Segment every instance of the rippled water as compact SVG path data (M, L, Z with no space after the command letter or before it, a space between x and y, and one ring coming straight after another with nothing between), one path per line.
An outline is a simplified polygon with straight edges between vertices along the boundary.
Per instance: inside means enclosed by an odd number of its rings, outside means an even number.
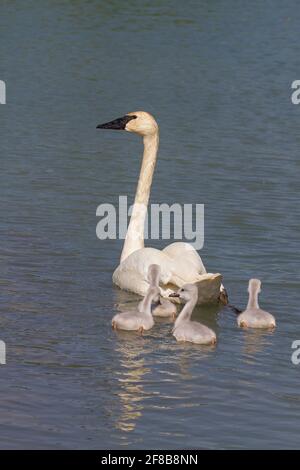
M7 82L7 104L0 107L1 173L0 294L0 338L7 343L7 366L0 366L0 447L7 448L299 448L300 414L299 367L291 363L291 342L299 338L299 130L300 108L290 103L291 82L299 78L299 9L296 2L188 1L64 1L18 1L2 2L0 22L1 79ZM134 305L136 297L113 288L110 276L120 257L121 241L99 241L95 235L97 205L103 202L117 203L119 194L134 195L142 147L136 135L96 131L97 124L137 109L146 109L156 116L161 128L161 147L151 197L152 202L205 203L205 244L201 254L208 270L221 272L233 303L244 307L248 278L255 276L263 279L262 306L275 314L279 326L274 333L238 331L234 314L230 310L198 309L195 317L216 329L219 344L214 349L178 344L170 334L171 322L159 321L144 337L111 331L110 320L121 302Z

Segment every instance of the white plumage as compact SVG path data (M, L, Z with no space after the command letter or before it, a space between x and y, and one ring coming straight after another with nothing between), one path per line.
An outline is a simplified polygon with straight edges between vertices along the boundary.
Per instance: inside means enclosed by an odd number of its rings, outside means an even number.
M276 321L273 315L263 310L259 307L258 300L258 295L261 291L261 281L258 279L250 279L248 288L249 296L248 304L246 310L239 315L237 319L238 326L242 327L255 328L272 328L276 327Z
M121 129L139 134L143 137L144 150L140 174L137 187L133 209L121 256L120 263L113 274L113 282L121 288L144 296L149 288L149 283L147 277L148 269L151 264L159 264L161 271L160 283L162 296L167 297L172 292L187 283L193 283L197 285L198 291L198 303L216 302L221 296L226 304L227 299L226 292L221 283L222 278L220 274L208 274L200 257L192 245L182 242L173 243L162 250L144 247L144 227L154 170L156 161L159 142L159 129L156 121L150 114L142 111L137 111L105 124L99 125L98 128L107 129Z
M178 297L186 303L176 320L173 330L173 334L177 341L185 341L199 344L210 345L216 343L216 335L213 330L202 324L191 320L192 313L194 308L197 303L197 298L198 292L197 287L193 284L187 284L182 287L177 293L169 294L173 297Z

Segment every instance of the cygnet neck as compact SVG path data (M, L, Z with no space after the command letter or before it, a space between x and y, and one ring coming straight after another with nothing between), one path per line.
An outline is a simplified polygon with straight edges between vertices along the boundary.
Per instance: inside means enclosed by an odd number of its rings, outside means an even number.
M249 297L247 307L247 309L253 308L258 309L259 307L258 299L259 291L255 286L250 286L249 289Z
M183 322L188 321L191 319L192 314L197 302L197 298L195 297L196 298L191 298L185 305L179 315L175 322L174 328L176 328L179 324Z
M152 316L151 310L151 308L153 297L153 293L149 292L148 292L144 298L140 303L139 311L144 314Z

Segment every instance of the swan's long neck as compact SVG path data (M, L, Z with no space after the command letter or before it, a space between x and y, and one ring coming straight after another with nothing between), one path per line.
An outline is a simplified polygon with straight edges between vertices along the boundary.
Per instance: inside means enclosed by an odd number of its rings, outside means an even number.
M258 297L258 290L253 288L249 291L249 297L247 307L247 309L254 308L259 308Z
M152 316L151 309L152 302L153 298L153 294L151 293L147 293L143 300L140 302L139 307L139 311L144 314Z
M174 327L175 328L179 326L182 322L188 321L191 319L192 313L197 302L197 299L190 299L185 305L181 311L175 322Z
M124 261L130 254L139 249L144 247L144 230L145 220L147 213L147 209L155 166L159 141L159 134L157 132L150 135L144 136L144 150L142 163L131 217L123 247L120 262Z

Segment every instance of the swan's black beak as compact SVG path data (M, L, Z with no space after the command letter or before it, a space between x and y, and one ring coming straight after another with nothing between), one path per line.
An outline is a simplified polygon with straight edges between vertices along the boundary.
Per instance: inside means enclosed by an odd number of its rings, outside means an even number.
M138 116L130 115L125 115L125 116L118 118L114 120L97 126L97 129L108 129L121 130L125 130L126 125L130 120L138 118L136 117Z
M181 296L177 293L172 293L168 295L170 296L168 297L179 297Z

